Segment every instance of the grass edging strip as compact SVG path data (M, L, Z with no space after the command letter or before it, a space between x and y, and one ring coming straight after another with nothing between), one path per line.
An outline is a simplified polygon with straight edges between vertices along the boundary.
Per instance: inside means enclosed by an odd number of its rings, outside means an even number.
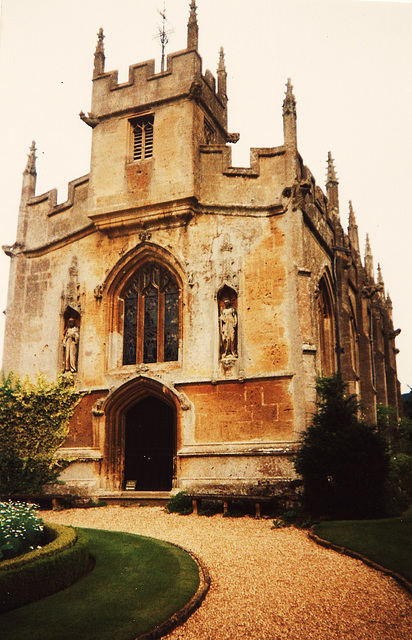
M311 531L307 532L309 538L319 545L350 557L360 560L368 566L392 578L396 581L407 591L412 595L412 582L403 576L378 564L360 553L350 549L341 546L319 537Z
M210 587L211 581L210 575L207 568L199 558L192 552L176 544L169 543L189 554L199 567L199 585L197 590L188 603L166 620L152 630L138 636L135 640L158 640L186 622L191 615L198 609L205 598Z
M91 640L127 640L146 634L147 638L159 637L175 626L182 623L199 605L207 590L207 571L200 571L200 562L184 549L162 540L124 532L88 529L81 529L87 535L89 552L95 559L95 568L83 579L78 581L68 589L4 615L1 619L2 634L11 640L72 640L76 638L87 638Z

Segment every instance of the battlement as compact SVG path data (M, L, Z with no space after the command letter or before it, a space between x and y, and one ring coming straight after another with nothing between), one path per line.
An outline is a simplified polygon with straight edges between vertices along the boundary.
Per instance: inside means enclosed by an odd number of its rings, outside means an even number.
M98 121L112 117L152 108L162 103L185 98L195 99L203 104L212 116L222 127L226 128L227 117L225 103L216 91L216 80L208 69L203 77L202 72L202 60L197 50L183 50L167 55L167 70L155 73L155 63L153 59L129 66L129 81L118 83L118 71L104 72L93 78L92 104L90 116Z
M68 183L68 196L65 202L57 204L57 189L55 188L37 196L34 196L28 200L27 205L28 207L32 207L43 202L47 202L48 216L51 216L68 209L74 206L75 202L77 189L83 185L89 183L89 174L86 175L73 180Z
M200 145L201 187L200 201L206 205L211 205L220 201L227 206L237 206L255 209L261 207L272 207L274 203L280 204L285 181L287 154L285 146L262 148L250 148L250 167L238 167L232 166L232 150L229 145ZM250 181L253 181L253 196L252 194Z
M89 179L89 174L68 182L68 199L61 204L57 204L57 190L53 189L43 194L31 197L27 202L27 226L24 241L24 247L26 251L36 250L61 241L67 241L70 236L74 236L85 229L92 226L88 213Z
M200 145L200 152L204 154L221 154L222 168L222 174L229 176L241 176L255 178L259 177L261 170L260 158L270 158L283 155L286 153L285 147L283 146L264 148L250 148L250 167L236 167L232 166L232 148L226 145Z

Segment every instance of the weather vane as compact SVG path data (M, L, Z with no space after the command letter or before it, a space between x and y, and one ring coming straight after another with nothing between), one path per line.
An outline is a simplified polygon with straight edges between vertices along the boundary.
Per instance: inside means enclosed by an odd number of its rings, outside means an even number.
M174 28L166 29L166 23L170 24L166 17L166 2L164 2L163 11L157 10L162 19L162 24L160 27L158 24L158 34L154 37L160 39L162 53L161 58L161 72L165 71L165 48L169 41L169 35L174 32Z

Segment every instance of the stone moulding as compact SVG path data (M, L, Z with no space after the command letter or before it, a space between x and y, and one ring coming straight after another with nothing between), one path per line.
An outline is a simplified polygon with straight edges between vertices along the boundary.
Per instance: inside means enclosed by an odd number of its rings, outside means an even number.
M125 208L114 211L112 207L106 210L96 210L89 215L98 230L109 233L115 231L120 228L121 232L124 233L125 228L134 229L134 228L159 227L172 224L186 224L195 214L197 204L194 198L189 198L178 201L168 202L135 208Z
M85 226L82 227L63 237L57 238L38 246L27 249L23 249L21 252L28 258L41 256L53 251L60 249L60 248L83 238L96 232L95 225L91 222Z
M99 450L86 447L62 447L56 451L55 457L60 458L68 458L74 461L87 461L100 460L103 458L103 454Z
M205 456L209 457L246 456L285 456L294 455L299 448L299 444L295 442L275 443L254 443L247 442L243 443L234 443L230 444L224 443L210 443L203 445L186 445L176 453L180 457L200 457Z

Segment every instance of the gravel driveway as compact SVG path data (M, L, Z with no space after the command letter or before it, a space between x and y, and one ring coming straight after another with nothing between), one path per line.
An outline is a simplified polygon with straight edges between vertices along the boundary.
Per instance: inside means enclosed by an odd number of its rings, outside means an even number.
M167 540L194 552L208 568L211 578L211 587L202 605L185 624L167 636L168 640L285 640L333 640L412 640L412 598L390 578L366 566L362 562L323 548L309 540L306 533L293 528L271 529L272 521L267 519L208 517L168 514L160 507L131 507L111 506L103 508L81 509L41 513L46 521L77 526L129 532Z

